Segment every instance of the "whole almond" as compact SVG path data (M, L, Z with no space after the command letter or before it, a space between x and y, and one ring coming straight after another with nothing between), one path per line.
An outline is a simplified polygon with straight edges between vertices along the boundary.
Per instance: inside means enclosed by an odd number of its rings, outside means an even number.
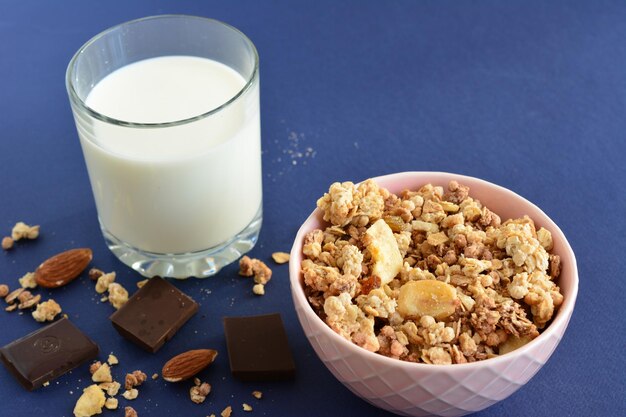
M52 257L42 263L35 272L35 279L38 285L45 288L55 288L63 286L72 281L84 271L92 259L92 251L88 248L80 248L66 251Z
M169 382L177 382L189 379L211 364L214 360L218 353L216 350L208 349L199 349L197 350L191 350L176 356L171 359L163 366L162 373L162 378Z

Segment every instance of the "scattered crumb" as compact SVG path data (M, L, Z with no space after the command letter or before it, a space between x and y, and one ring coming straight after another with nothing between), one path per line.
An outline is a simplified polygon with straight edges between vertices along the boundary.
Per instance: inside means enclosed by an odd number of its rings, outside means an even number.
M1 244L3 250L7 251L13 248L14 244L14 240L11 237L7 236L5 237L3 237Z
M22 222L19 222L13 227L11 237L15 241L22 239L36 239L39 235L40 225L30 226Z
M115 355L111 354L109 354L107 361L108 364L110 365L114 365L119 364L119 360L118 359Z
M108 297L107 296L103 296L100 300L100 302L104 303L108 301Z
M290 256L290 254L285 252L274 252L273 254L272 252L272 257L275 263L279 264L283 264L289 262Z
M118 400L115 398L108 398L108 400L107 398L104 405L105 407L106 408L110 410L113 410L118 408Z
M232 408L231 406L227 406L221 413L220 415L223 417L230 417L232 412Z
M148 279L143 279L145 280L138 281L136 284L138 288L142 288L148 281Z
M105 364L101 364L95 371L92 375L92 380L95 382L112 382L112 377L109 366L106 362Z
M37 287L37 283L35 279L35 274L31 272L29 272L25 274L25 275L18 279L19 282L22 288L28 288L32 289Z
M75 417L89 417L97 414L101 414L102 408L105 404L105 396L102 390L95 384L93 384L83 390L83 394L78 399L73 412Z
M5 311L9 312L13 311L17 309L17 304L13 304L8 306L5 308Z
M261 399L263 395L264 394L260 391L256 390L252 392L252 396L256 398L257 399Z
M243 403L242 406L244 411L249 412L253 410L253 409L249 404L245 403Z
M50 385L50 383L51 382L47 381L43 383L43 386L46 387Z
M121 386L120 382L114 381L112 382L108 382L100 383L99 386L102 390L106 391L107 394L112 397L117 395Z
M129 295L127 290L118 283L113 283L108 286L109 297L109 301L113 306L114 308L118 309L122 307L128 300Z
M126 391L121 395L128 400L133 400L137 398L138 396L138 390L134 388L131 389Z
M37 305L36 310L32 314L33 318L38 322L53 321L56 316L62 312L61 306L53 299L50 299Z
M264 285L262 284L255 284L253 287L253 292L256 296L257 295L261 296L265 294Z
M97 293L102 294L106 292L111 284L115 281L116 277L116 272L111 272L109 273L104 273L98 276L95 288Z
M152 376L152 380L155 380L159 378L159 374L158 373L154 373Z

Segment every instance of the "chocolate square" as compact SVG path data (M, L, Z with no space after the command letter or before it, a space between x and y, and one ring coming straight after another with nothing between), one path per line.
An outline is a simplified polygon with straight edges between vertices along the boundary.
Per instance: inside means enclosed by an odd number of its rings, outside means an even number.
M26 389L32 390L60 376L97 356L99 350L98 346L66 318L61 319L12 342L0 349L0 358L7 368Z
M295 366L289 346L287 336L279 313L265 315L242 317L225 317L223 320L231 371L236 378L246 381L268 381L290 379L295 376Z
M198 304L192 299L167 281L159 277L153 277L128 300L120 309L110 316L113 325L121 335L132 341L144 349L153 353L159 350L167 340L171 339L175 334L198 310Z

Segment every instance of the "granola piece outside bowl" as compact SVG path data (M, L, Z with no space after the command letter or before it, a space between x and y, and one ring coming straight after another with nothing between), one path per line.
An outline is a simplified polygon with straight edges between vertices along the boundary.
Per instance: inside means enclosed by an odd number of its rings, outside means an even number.
M538 227L544 227L552 233L554 247L551 252L561 257L561 274L558 280L564 300L550 323L536 339L513 351L494 358L471 363L444 365L436 365L406 362L373 353L348 341L335 332L314 312L305 295L300 267L303 258L302 249L305 235L312 230L325 227L321 211L316 208L299 229L290 254L290 281L292 296L298 318L308 339L318 356L335 377L356 395L378 407L404 416L424 416L428 415L461 416L482 410L510 396L533 377L548 360L563 336L573 312L578 290L578 274L575 256L562 231L541 209L512 191L477 178L442 172L404 172L373 178L376 183L394 193L399 193L406 189L416 189L427 183L446 187L450 180L455 180L470 187L470 194L504 219L530 216Z

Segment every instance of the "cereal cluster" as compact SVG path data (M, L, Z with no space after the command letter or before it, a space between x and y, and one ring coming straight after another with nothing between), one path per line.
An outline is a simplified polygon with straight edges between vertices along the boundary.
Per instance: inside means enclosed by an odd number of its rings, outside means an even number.
M317 203L329 227L312 231L305 236L301 269L308 300L319 316L338 334L369 351L406 361L433 364L446 364L474 362L510 352L535 338L551 319L564 298L555 282L560 272L560 258L549 253L552 248L552 235L544 227L537 230L532 219L526 216L505 221L469 195L469 188L451 180L447 189L428 184L415 191L406 190L399 195L392 194L370 179L358 185L349 182L335 183Z

